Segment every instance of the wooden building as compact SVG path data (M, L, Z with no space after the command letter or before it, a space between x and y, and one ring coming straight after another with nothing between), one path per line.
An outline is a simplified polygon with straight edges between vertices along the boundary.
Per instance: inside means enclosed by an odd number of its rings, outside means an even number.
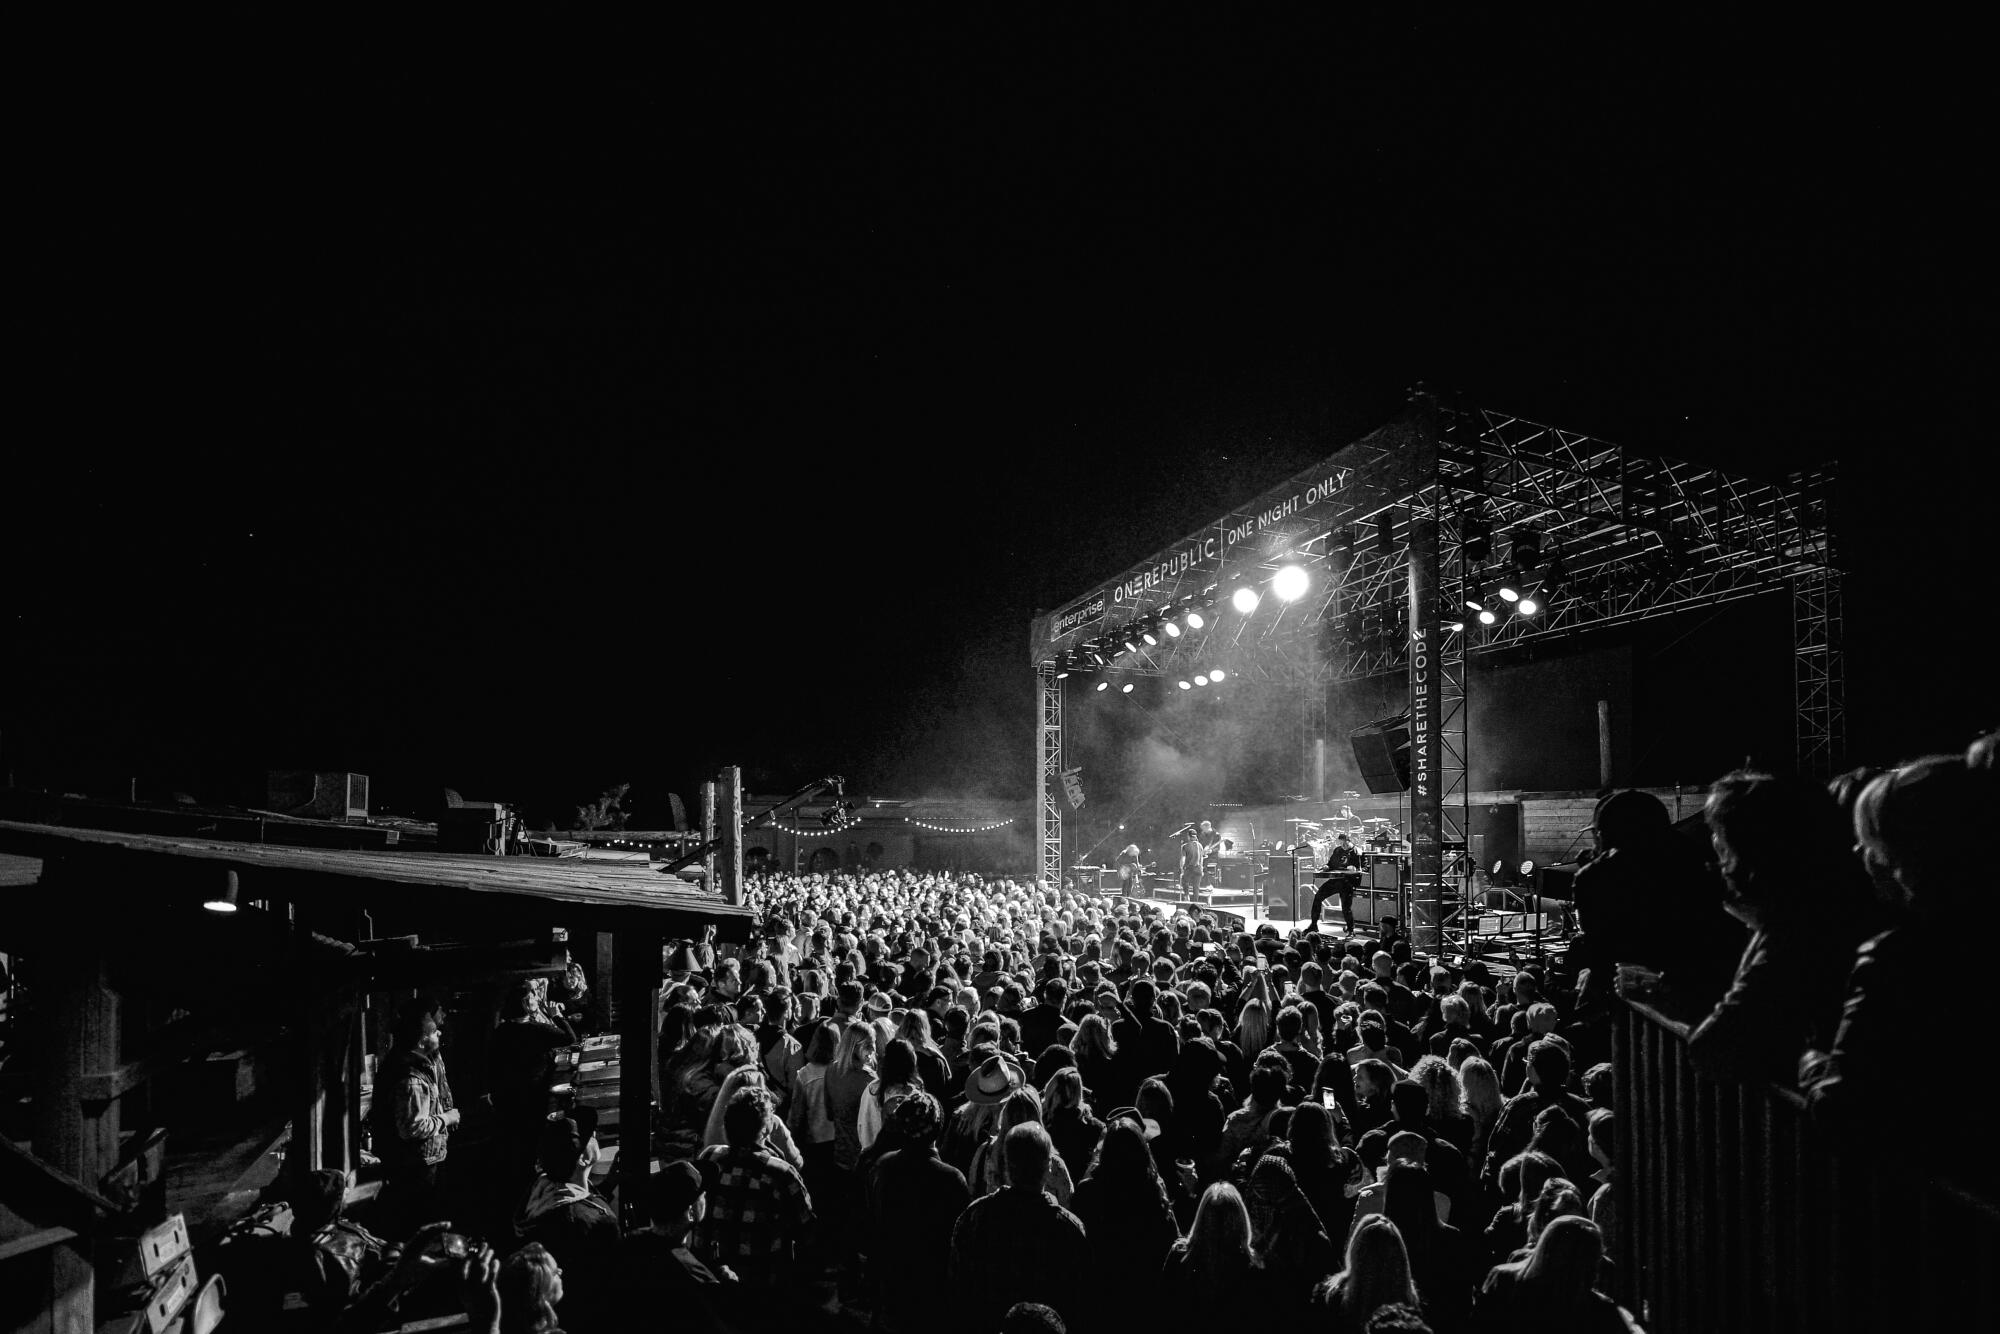
M467 855L372 846L297 847L170 833L124 832L0 820L0 855L40 864L32 878L15 873L0 920L0 949L15 976L16 1041L0 1079L0 1130L10 1142L0 1160L0 1291L36 1293L29 1313L6 1310L18 1328L61 1334L95 1334L115 1312L112 1290L137 1235L163 1217L183 1215L197 1249L292 1176L363 1165L365 1082L388 1012L421 996L443 998L451 1008L446 1053L462 1103L480 1092L479 1054L497 986L516 976L559 976L570 958L582 961L627 1053L616 1083L620 1142L650 1145L663 945L713 926L722 941L747 938L753 917L736 892L704 889L646 862ZM621 1176L648 1171L650 1152L620 1156ZM724 860L718 885L741 885Z

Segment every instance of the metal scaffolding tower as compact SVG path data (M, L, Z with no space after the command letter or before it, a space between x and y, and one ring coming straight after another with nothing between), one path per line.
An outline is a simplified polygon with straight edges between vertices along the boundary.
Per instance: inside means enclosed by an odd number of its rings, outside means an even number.
M1844 729L1840 640L1840 573L1832 554L1826 500L1830 471L1770 482L1649 454L1521 417L1446 401L1419 390L1407 413L1035 622L1030 645L1043 690L1040 755L1043 866L1051 876L1061 873L1061 670L1075 686L1113 673L1176 677L1221 665L1240 681L1284 683L1300 690L1299 723L1308 764L1324 729L1328 685L1398 671L1416 675L1412 644L1424 647L1427 700L1434 700L1440 806L1432 808L1439 855L1456 856L1450 876L1469 884L1466 665L1470 656L1785 590L1794 604L1798 762L1802 772L1829 773L1840 763ZM1232 588L1265 589L1273 572L1290 564L1312 572L1311 594L1292 603L1267 598L1252 615L1212 615ZM1514 614L1488 596L1498 574L1530 576L1521 591L1542 603L1535 614ZM1204 631L1142 642L1146 629L1192 610L1210 614ZM1413 560L1412 531L1426 534Z

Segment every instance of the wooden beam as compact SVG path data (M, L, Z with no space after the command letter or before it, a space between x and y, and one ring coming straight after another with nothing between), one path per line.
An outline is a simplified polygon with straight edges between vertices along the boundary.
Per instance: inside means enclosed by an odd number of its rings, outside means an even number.
M66 1227L54 1226L41 1229L0 1242L0 1262L11 1258L76 1238L80 1234Z

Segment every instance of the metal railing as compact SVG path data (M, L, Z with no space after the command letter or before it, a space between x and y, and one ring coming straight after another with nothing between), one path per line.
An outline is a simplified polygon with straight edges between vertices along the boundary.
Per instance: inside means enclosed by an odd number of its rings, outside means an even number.
M1633 1004L1614 1018L1618 1222L1611 1239L1621 1302L1638 1314L1649 1334L2000 1329L2000 1202L1972 1194L1943 1175L1992 1150L1985 1115L1954 1096L1949 1108L1919 1094L1922 1083L1945 1072L1912 1072L1907 1117L1874 1128L1870 1142L1840 1141L1812 1120L1805 1100L1793 1089L1712 1080L1695 1072L1686 1054L1686 1026Z

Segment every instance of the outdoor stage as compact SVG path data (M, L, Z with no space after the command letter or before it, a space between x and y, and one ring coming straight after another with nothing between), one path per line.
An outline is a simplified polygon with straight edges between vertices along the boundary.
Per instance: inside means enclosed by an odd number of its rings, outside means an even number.
M1481 958L1503 973L1514 965L1532 963L1565 950L1568 936L1559 912L1519 913L1480 912L1471 919L1472 930L1464 934L1450 933L1454 946L1461 938L1470 944L1470 954L1454 949L1445 953L1446 960L1462 962L1467 957ZM1133 903L1170 914L1209 915L1227 930L1254 933L1267 923L1285 937L1310 925L1308 918L1274 914L1252 893L1218 891L1212 902L1186 902L1179 898L1106 895L1111 899ZM1350 932L1341 917L1339 896L1333 895L1321 907L1320 934L1332 941L1373 941L1378 931L1373 923L1359 921Z

